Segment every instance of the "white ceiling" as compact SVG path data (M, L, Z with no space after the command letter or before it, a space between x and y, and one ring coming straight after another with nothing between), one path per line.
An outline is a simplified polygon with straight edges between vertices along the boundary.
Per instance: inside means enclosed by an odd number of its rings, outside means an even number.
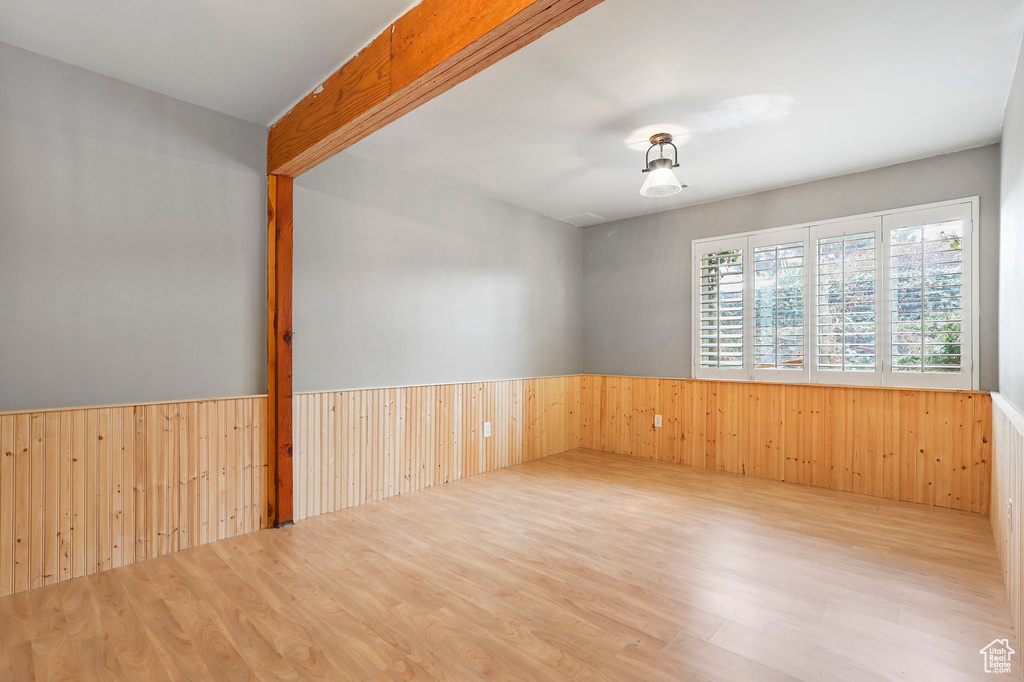
M350 153L492 196L558 219L589 212L613 220L983 145L997 140L1024 22L1024 0L685 0L606 0L602 4L356 145ZM273 121L414 2L411 0L0 0L0 40L262 125ZM672 198L652 199L639 196L645 136L662 128L690 132L681 138L679 177L693 186Z
M415 2L409 0L223 0L0 0L0 40L41 54L250 121L266 125L276 119Z
M357 144L350 153L454 184L560 219L586 212L615 219L847 173L990 143L997 140L1024 24L1024 0L859 0L855 2L804 0L607 0L602 4ZM692 133L680 148L679 178L693 186L672 198L655 199L639 196L645 145L630 149L625 142L634 131L650 126L686 128Z

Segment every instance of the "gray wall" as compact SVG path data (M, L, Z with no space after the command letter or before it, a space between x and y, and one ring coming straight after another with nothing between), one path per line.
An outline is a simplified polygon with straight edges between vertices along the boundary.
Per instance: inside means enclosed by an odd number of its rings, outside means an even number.
M1001 176L1002 205L1001 211L1002 238L999 305L1000 313L1000 365L999 390L1018 410L1024 413L1024 311L1024 48L1022 48L1010 97L1005 113L1002 145Z
M265 392L265 128L251 124L0 43L0 410L23 409L253 394Z
M1015 293L1024 290L1024 141L1024 69L1019 68L1007 113L1002 164L1003 267L999 269L999 146L994 146L579 230L521 209L344 154L300 178L296 185L295 387L298 391L495 379L586 372L679 377L690 374L690 240L972 195L981 195L982 295L992 301L1002 272L1003 366L997 365L996 308L982 303L981 387L998 387L1020 407L1024 404L1024 361L1017 340L1024 334L1024 309ZM242 395L264 392L265 129L0 43L0 410Z
M981 387L987 391L997 387L997 310L994 302L998 287L999 221L999 145L985 147L716 202L584 228L583 366L584 372L676 378L691 376L691 243L693 239L808 222L976 195L980 195L981 287L982 294L980 367Z
M344 152L299 178L295 186L294 390L306 391L503 379L577 373L581 370L582 334L581 313L581 229L453 186L391 169Z

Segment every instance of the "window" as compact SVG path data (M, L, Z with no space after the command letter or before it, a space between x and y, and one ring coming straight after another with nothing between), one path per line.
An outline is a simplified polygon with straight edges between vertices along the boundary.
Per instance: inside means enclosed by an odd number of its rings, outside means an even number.
M815 367L820 383L877 383L875 375L879 369L877 336L878 312L877 290L879 258L878 251L880 219L871 218L839 222L814 229L816 259L815 298L816 306Z
M886 266L890 306L887 333L892 372L899 376L893 384L929 387L952 386L960 377L972 374L972 327L969 312L972 308L971 292L971 212L967 205L948 209L931 209L883 217L889 250Z
M962 388L974 388L972 300L973 217L977 208L976 198L802 226L693 242L699 281L699 321L695 325L695 377L849 384Z
M700 363L702 367L723 371L731 370L742 373L743 360L744 313L743 306L744 258L743 249L738 243L734 246L721 239L713 250L700 255Z
M752 235L748 240L754 259L754 279L752 287L753 322L752 339L753 359L752 376L757 379L805 381L807 376L805 317L807 279L805 259L808 252L805 230L794 230Z

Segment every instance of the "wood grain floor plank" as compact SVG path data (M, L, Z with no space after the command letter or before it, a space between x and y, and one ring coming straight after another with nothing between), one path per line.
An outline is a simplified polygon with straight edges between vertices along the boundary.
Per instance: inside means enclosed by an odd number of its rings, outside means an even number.
M643 458L576 450L312 518L287 528L254 532L0 599L0 672L13 679L82 678L109 679L548 680L984 680L979 649L993 639L1011 635L1009 616L988 519L977 514L791 484ZM755 463L724 443L721 465L741 468ZM466 442L466 465L473 469L492 454ZM385 448L393 425L382 423L371 427ZM646 420L645 395L634 391L631 397ZM417 427L395 423L395 433L418 434ZM631 433L628 421L614 437L624 439ZM369 496L383 482L367 478Z

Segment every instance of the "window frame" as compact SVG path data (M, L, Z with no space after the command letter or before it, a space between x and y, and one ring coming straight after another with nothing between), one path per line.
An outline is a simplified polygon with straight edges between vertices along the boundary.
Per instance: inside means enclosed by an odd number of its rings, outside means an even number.
M797 224L692 240L691 245L691 374L700 379L832 385L854 385L963 390L978 390L981 305L979 281L980 277L980 196L970 196L956 199ZM969 290L962 292L963 324L968 327L961 336L961 353L964 371L957 374L893 372L891 354L891 230L923 220L918 216L911 218L907 214L929 212L941 219L950 219L959 205L961 209L957 217L964 219L964 237L961 247L963 267L961 284ZM848 372L819 370L817 366L817 292L818 238L863 232L871 221L877 221L875 266L876 298L876 363L874 372ZM771 244L798 241L794 236L804 234L804 348L805 366L802 371L754 368L754 335L755 248ZM744 351L742 369L705 368L700 365L700 313L701 293L698 278L701 253L722 249L724 244L743 249L744 275L743 311L744 327Z
M907 212L896 213L883 216L883 233L887 236L886 247L891 250L891 240L888 236L890 230L914 226L918 224L940 222L951 219L957 212L966 227L961 246L961 286L967 288L968 292L962 292L963 320L969 323L969 333L961 333L961 362L971 364L971 371L954 374L902 372L897 374L902 380L897 385L918 388L942 388L977 389L975 353L978 347L975 339L979 330L977 300L977 277L975 236L973 208L965 204L951 206L927 207L912 213L928 215L925 219L906 220ZM888 303L885 320L887 325L891 324L892 305L891 286L891 252L887 252L884 264L885 285L888 293L886 299ZM887 327L885 335L887 346L891 343L891 328ZM949 379L957 379L961 385L951 387ZM891 363L891 347L886 359ZM965 380L969 374L970 384Z
M747 352L744 352L741 368L705 368L700 364L701 350L701 332L702 290L698 275L697 283L694 289L694 314L692 319L694 351L693 362L703 370L712 374L717 378L729 380L743 380L749 372ZM742 323L743 327L742 340L742 347L746 348L750 341L750 321L748 317L747 295L747 284L749 280L749 261L745 237L726 237L713 240L715 251L725 251L737 248L741 249L741 262L743 281L742 301L743 305ZM693 255L695 272L699 274L702 270L702 256L712 252L705 249L702 253L695 245Z
M880 321L886 313L885 297L880 293L883 286L882 265L884 254L879 252L884 252L881 216L872 216L808 226L809 238L814 255L814 259L811 265L814 285L813 292L814 298L811 304L814 308L813 313L809 316L814 327L811 337L810 361L811 365L811 383L874 386L882 385L887 347L879 336ZM862 372L850 372L819 369L817 361L819 346L819 335L817 326L818 251L818 240L873 232L875 241L874 273L875 281L875 370Z
M810 362L809 347L810 338L807 311L811 283L809 262L810 244L806 228L772 230L770 233L757 233L747 236L747 247L750 252L752 266L750 292L751 306L744 308L745 317L749 317L749 326L751 334L751 350L750 375L753 380L776 382L790 382L807 383L809 379ZM803 299L804 303L803 348L804 365L800 370L758 369L756 365L753 339L756 329L754 325L754 315L756 307L756 260L754 256L757 248L776 244L798 242L803 244Z

